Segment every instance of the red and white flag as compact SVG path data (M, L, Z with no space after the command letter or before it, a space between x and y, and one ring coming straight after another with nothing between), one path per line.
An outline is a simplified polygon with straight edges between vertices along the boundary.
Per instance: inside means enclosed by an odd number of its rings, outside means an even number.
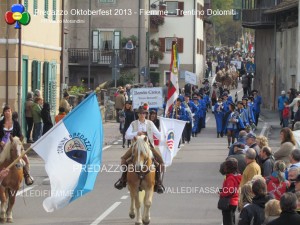
M167 98L166 106L165 111L165 116L167 116L169 111L170 111L171 107L176 99L178 98L179 94L178 76L179 70L179 63L178 50L177 41L176 39L172 41L172 51L170 69L170 78L168 87Z

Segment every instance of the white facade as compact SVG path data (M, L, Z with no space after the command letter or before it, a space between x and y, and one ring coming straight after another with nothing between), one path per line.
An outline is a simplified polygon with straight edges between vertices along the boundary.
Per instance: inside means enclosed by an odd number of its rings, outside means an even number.
M163 38L171 40L174 37L179 38L183 40L183 51L179 52L180 64L180 70L186 70L191 72L196 73L197 77L198 85L203 80L204 72L204 26L203 17L204 9L204 0L183 0L179 1L163 1L167 4L166 9L169 14L168 8L168 4L178 2L178 6L183 6L182 15L166 15L164 18L164 24L159 27L159 32L150 34L150 39L160 40L160 42ZM158 62L159 66L159 70L164 75L169 69L170 62L171 58L171 52L164 50L164 58ZM184 86L184 79L182 75L179 81L180 87ZM165 49L169 48L168 47L167 40L165 42ZM167 81L165 76L162 81L163 82ZM151 0L149 5L156 1ZM177 12L179 12L179 8Z

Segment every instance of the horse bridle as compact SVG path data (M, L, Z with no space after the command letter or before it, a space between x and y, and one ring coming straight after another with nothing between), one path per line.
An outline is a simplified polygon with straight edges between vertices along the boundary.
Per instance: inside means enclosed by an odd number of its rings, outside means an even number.
M142 181L143 181L146 176L147 175L151 172L150 168L153 164L154 166L154 161L151 162L153 163L149 166L147 166L147 170L145 171L142 170L144 169L138 169L140 170L136 171L136 165L134 165L134 171L137 175L140 181L139 184L139 191L142 191L141 186ZM147 164L149 157L145 158L142 166L145 166ZM131 162L134 162L134 156L133 151L132 149ZM134 143L132 146L134 150ZM150 150L151 152L151 149Z

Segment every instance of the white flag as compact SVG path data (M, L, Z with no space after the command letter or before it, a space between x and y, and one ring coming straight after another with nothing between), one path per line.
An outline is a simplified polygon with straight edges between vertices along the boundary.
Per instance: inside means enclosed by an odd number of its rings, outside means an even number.
M174 158L179 150L178 146L181 138L184 127L185 127L186 121L179 120L160 117L160 121L161 137L160 146L159 146L161 154L165 164L165 166L170 166L172 163L173 158Z

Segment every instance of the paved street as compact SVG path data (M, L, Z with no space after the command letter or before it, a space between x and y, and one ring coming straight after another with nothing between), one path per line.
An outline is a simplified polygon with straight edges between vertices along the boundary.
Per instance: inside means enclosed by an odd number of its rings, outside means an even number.
M195 138L188 144L183 145L177 156L174 160L172 166L167 168L167 172L165 176L164 182L166 189L166 193L161 195L155 194L151 211L151 224L162 225L167 225L171 224L180 225L184 224L189 225L195 224L212 225L221 224L221 213L216 207L218 196L216 193L222 182L222 177L218 172L220 163L227 155L227 138L216 138L215 121L213 114L210 111L207 115L207 127ZM14 212L15 224L25 225L34 224L38 225L42 224L47 225L57 224L66 225L70 224L75 225L86 224L84 225L109 224L115 225L134 224L134 221L130 220L128 216L130 200L127 189L119 191L112 187L114 183L119 177L118 166L120 156L126 151L121 146L121 141L118 129L118 123L111 121L104 124L105 137L104 142L103 164L96 183L94 191L74 202L67 207L52 213L46 213L42 206L43 199L49 195L50 187L46 172L45 173L43 161L36 154L31 154L32 174L35 179L35 184L31 187L23 187L20 191L16 201ZM270 145L275 148L279 143L278 139L280 126L278 125L277 113L264 110L256 134L264 133L269 135L270 139ZM233 96L236 91L232 91ZM241 92L238 93L240 98Z

